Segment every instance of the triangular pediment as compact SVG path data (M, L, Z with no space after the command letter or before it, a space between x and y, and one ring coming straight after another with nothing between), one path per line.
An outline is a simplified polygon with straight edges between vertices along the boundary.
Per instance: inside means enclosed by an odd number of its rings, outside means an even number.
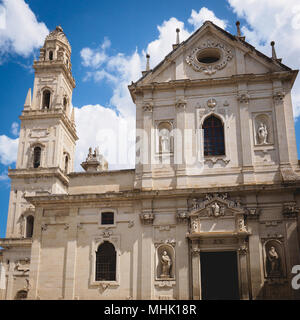
M235 201L227 199L227 194L213 194L211 195L207 195L205 200L193 199L192 202L192 206L189 214L190 218L195 217L214 217L216 218L224 216L234 216L240 214L246 214L245 208L242 207L239 201Z
M264 55L240 37L232 35L209 21L207 21L193 34L185 41L183 42L167 55L163 61L143 76L136 84L143 84L167 82L177 80L188 79L192 80L199 79L208 79L218 77L228 77L239 74L260 74L292 70L281 63Z

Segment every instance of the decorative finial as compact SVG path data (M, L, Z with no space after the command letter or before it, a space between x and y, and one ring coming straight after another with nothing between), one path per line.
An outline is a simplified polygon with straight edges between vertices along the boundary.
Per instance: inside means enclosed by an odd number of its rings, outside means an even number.
M62 32L63 32L63 30L61 26L62 25L58 25L57 27L56 25L56 30Z
M277 60L277 57L275 49L275 42L274 41L270 41L272 42L270 43L272 48L272 58L273 60Z
M24 107L26 109L31 108L31 88L29 88L25 102Z
M146 64L146 71L149 71L150 69L150 55L148 54L146 54L147 63Z
M236 23L237 31L237 36L240 37L241 37L240 22L241 21L237 21Z
M178 28L176 28L176 34L177 32L176 40L176 44L179 45L180 41L179 35L180 31L180 29Z

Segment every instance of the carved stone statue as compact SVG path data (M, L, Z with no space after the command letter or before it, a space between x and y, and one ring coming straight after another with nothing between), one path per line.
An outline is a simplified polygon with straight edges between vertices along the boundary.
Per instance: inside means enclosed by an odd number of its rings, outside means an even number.
M160 132L160 148L161 152L170 152L170 134L169 130L165 129L162 129Z
M192 201L192 209L195 210L199 208L199 204L198 199L194 198Z
M247 227L246 229L244 218L240 218L239 221L239 230L240 232L244 232L247 231Z
M92 148L90 146L89 150L88 157L87 155L86 161L94 159L93 158Z
M217 217L218 216L220 215L220 207L216 201L212 206L213 214L213 215Z
M162 278L170 278L170 271L172 263L172 261L167 252L168 251L163 251L161 258L162 272L160 276Z
M258 136L258 143L261 144L267 144L268 132L266 125L267 124L265 124L261 122L258 128L257 134Z
M279 255L276 250L274 246L271 246L267 253L267 259L266 263L267 269L267 275L270 277L277 277L281 276L281 260Z
M192 221L192 232L197 232L198 230L198 222L196 219Z

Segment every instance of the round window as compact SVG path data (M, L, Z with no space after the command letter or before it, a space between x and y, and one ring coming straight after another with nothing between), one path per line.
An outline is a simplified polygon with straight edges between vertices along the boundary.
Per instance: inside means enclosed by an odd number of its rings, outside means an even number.
M221 52L218 50L210 48L208 48L200 51L197 55L197 59L200 63L207 64L211 64L217 62L221 59Z

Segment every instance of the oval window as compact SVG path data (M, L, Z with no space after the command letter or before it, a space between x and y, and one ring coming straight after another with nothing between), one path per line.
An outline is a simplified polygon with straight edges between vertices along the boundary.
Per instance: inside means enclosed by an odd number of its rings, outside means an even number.
M201 63L206 64L211 64L216 62L220 60L221 56L221 52L219 50L213 49L208 48L200 51L197 56L197 60Z

